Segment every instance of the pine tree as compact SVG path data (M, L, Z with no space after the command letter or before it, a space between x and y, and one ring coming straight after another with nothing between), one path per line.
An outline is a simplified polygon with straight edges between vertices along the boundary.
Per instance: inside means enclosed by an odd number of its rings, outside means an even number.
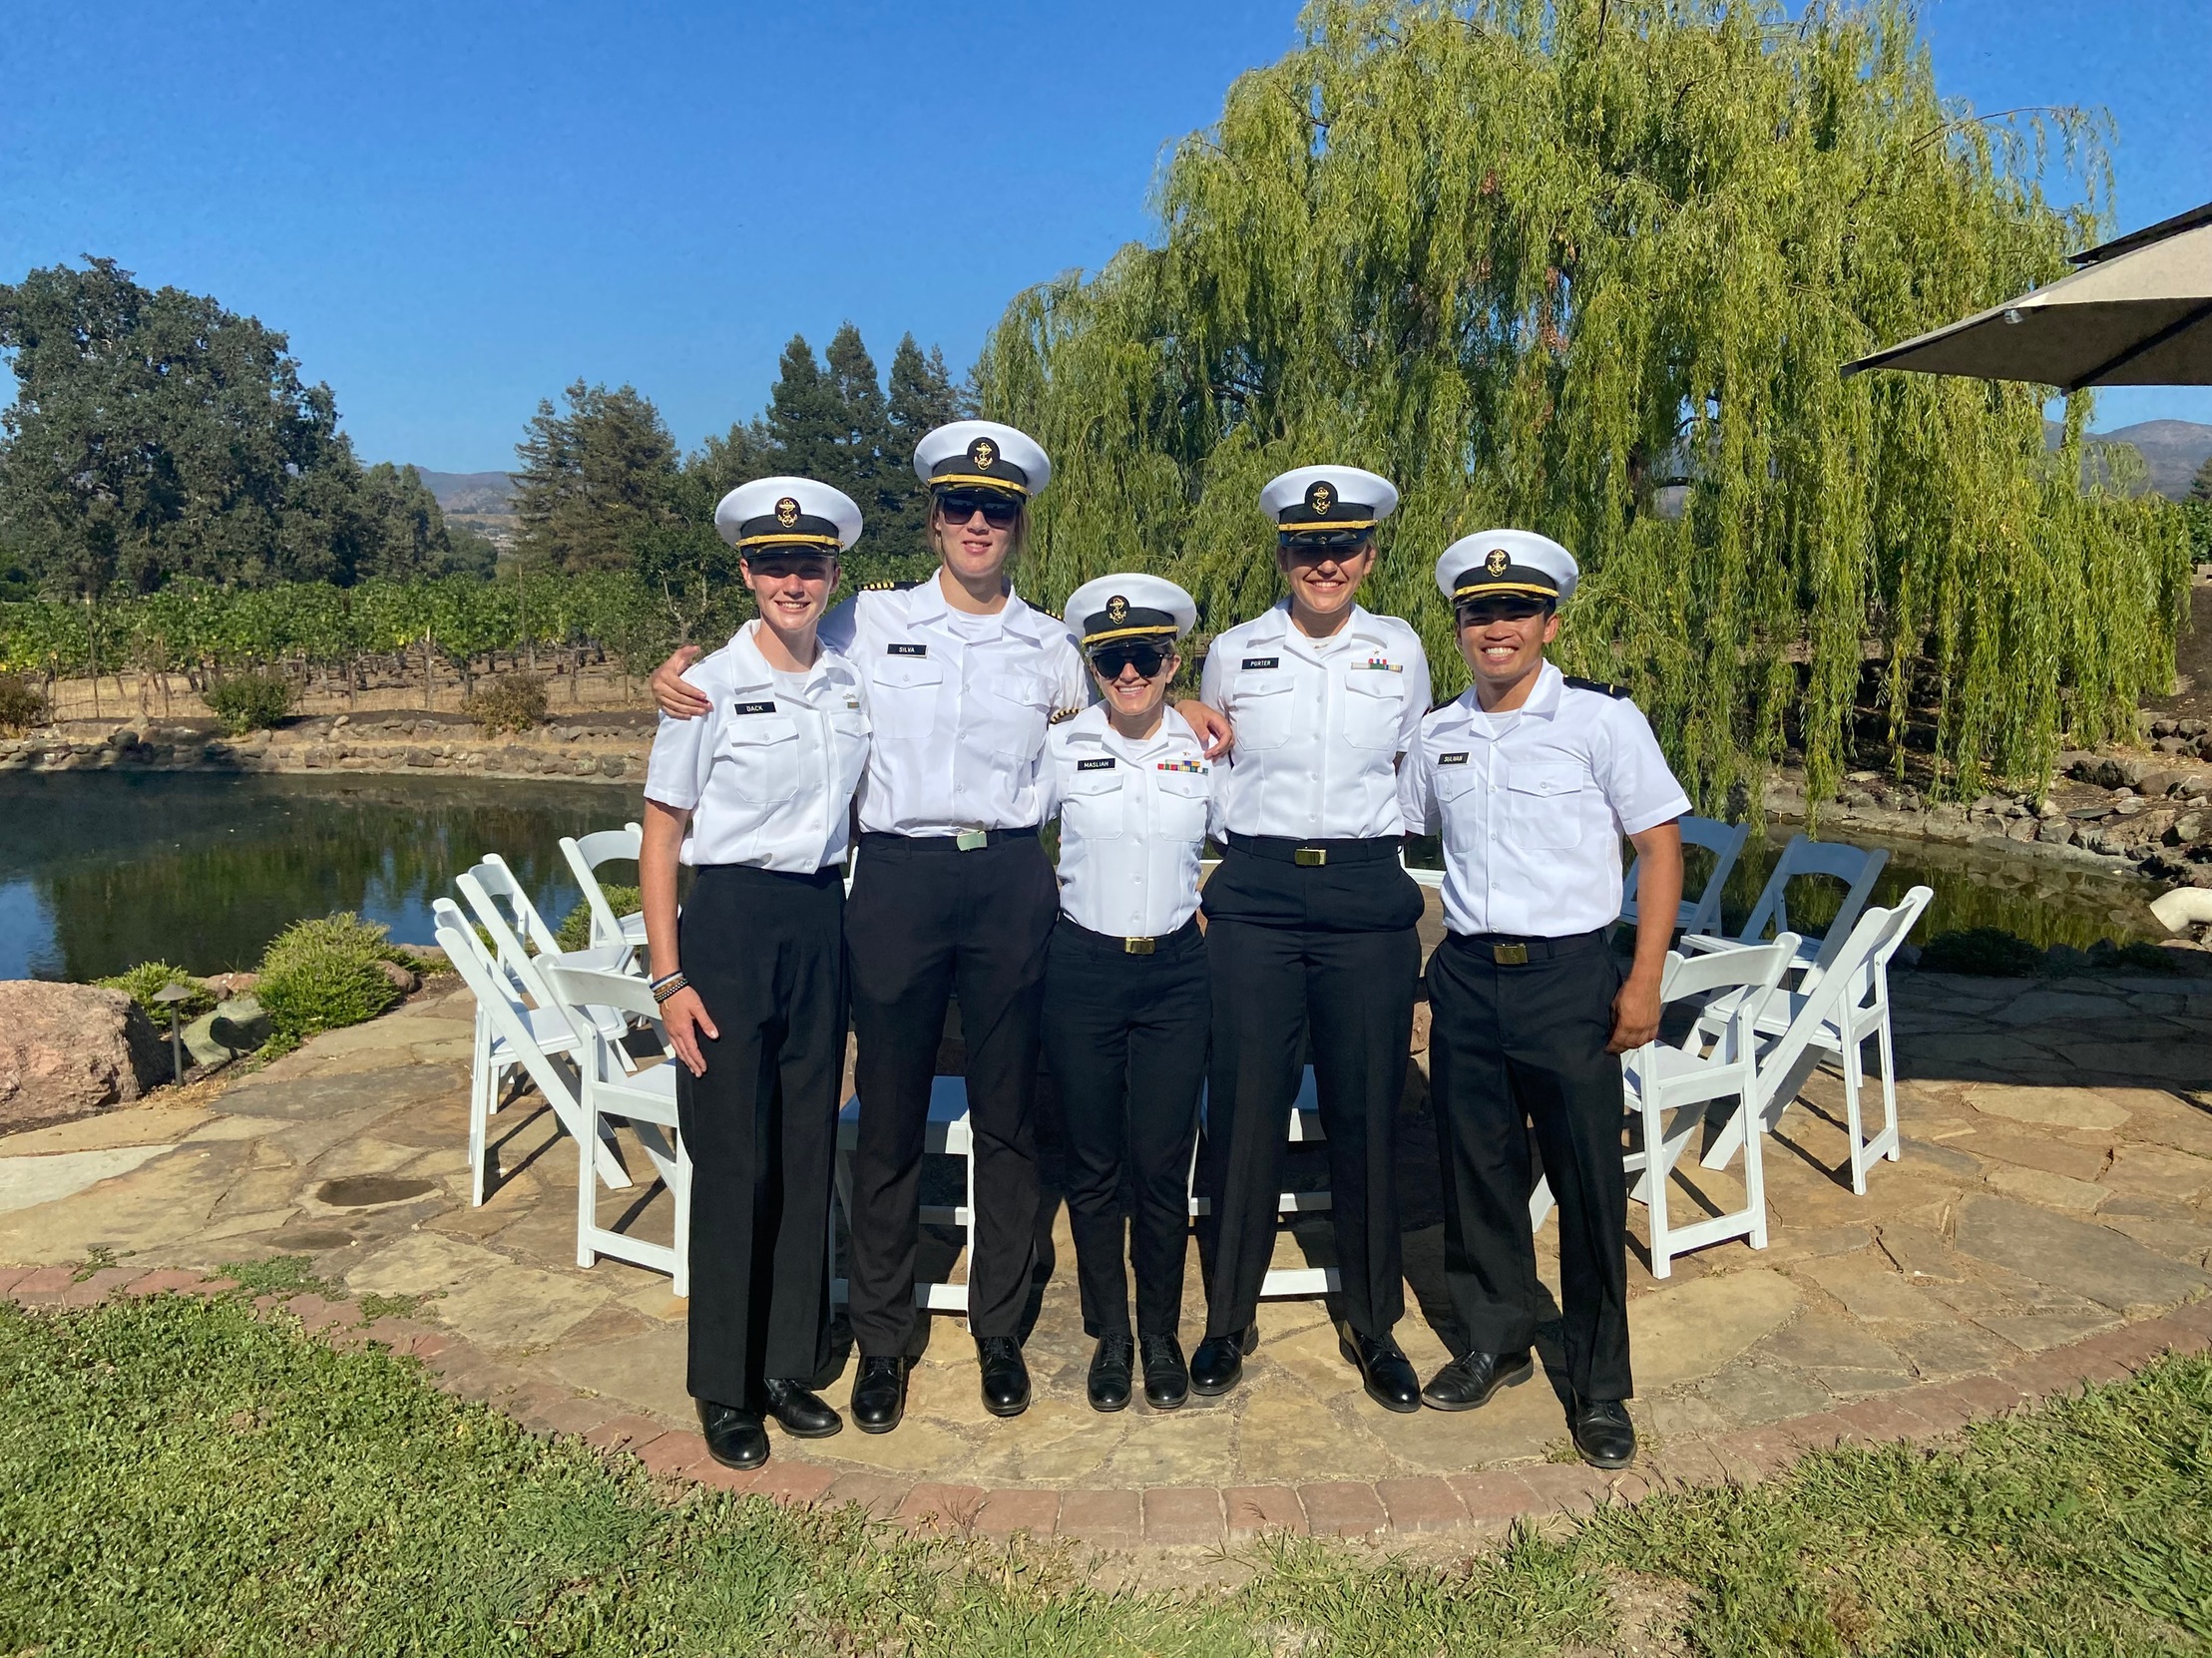
M2208 456L2194 476L2187 499L2193 503L2212 504L2212 456Z
M804 335L794 335L782 352L763 425L774 452L775 471L832 483L844 468L843 437L848 428L835 383L824 373Z
M676 475L676 448L654 403L628 384L613 391L578 381L565 390L566 413L557 412L550 400L542 400L517 453L521 466L516 476L515 508L520 527L518 550L526 560L569 571L631 567L642 536L674 523L672 496Z

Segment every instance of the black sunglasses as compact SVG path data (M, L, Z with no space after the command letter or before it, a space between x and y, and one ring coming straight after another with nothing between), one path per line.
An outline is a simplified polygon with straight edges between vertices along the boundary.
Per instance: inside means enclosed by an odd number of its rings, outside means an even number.
M1019 517L1021 505L1018 501L1002 495L971 492L946 492L937 497L938 508L948 523L966 524L979 510L991 528L1006 528L1013 525Z
M1483 625L1496 621L1526 621L1545 614L1551 608L1542 600L1526 597L1500 597L1464 601L1457 606L1458 622L1460 626Z
M1090 659L1094 667L1107 680L1117 679L1126 665L1133 664L1142 677L1148 679L1159 673L1167 654L1157 643L1109 643L1091 652Z
M1279 545L1294 556L1323 557L1354 551L1366 544L1371 533L1366 530L1340 530L1336 531L1286 531L1280 533Z

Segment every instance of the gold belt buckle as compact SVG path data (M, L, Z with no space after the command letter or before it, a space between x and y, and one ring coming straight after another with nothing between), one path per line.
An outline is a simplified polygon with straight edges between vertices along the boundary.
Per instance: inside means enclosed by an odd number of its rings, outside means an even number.
M988 844L988 832L980 829L962 831L956 834L955 841L956 851L967 852L985 848Z
M1294 850L1294 863L1299 866L1308 867L1318 867L1325 866L1327 862L1327 849L1317 847L1299 847Z
M1126 937L1123 941L1125 955L1149 955L1155 952L1155 939L1148 937Z
M1528 948L1525 944L1514 943L1492 945L1494 965L1526 965L1529 960Z

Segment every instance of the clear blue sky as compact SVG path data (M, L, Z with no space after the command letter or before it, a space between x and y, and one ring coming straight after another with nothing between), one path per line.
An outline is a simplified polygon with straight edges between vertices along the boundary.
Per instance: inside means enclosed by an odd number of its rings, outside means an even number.
M1091 268L1147 228L1146 194L1164 143L1214 119L1230 78L1291 45L1297 8L1287 0L1121 0L1110 6L861 4L437 6L13 1L0 45L0 281L89 251L114 256L148 282L205 291L287 332L308 378L328 381L361 455L456 471L504 468L535 402L576 378L634 383L656 399L685 446L760 407L782 342L799 330L820 347L842 318L856 320L882 366L907 328L964 368L1012 292L1071 266ZM2064 102L2102 105L2116 118L2119 219L2130 228L2212 198L2212 0L1934 0L1927 12L1942 90L1985 111ZM2212 422L2212 389L2106 393L2099 426L2167 415ZM947 210L983 186L996 223Z

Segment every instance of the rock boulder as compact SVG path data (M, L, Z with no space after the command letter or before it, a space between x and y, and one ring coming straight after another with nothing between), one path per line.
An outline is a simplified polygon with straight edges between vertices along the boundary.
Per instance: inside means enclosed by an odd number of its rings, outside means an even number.
M167 1043L143 1011L123 992L79 985L31 981L0 981L0 1133L79 1116L140 1097L147 1087L168 1078L173 1060Z

